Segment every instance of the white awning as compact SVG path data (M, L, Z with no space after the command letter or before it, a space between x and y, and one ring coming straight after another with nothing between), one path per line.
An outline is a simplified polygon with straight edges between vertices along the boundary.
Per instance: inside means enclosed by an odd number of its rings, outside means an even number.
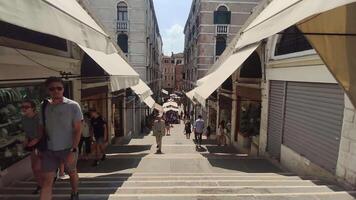
M278 33L293 25L297 25L300 30L304 32L309 41L320 56L332 74L342 87L354 105L356 107L356 78L355 74L356 70L356 59L354 55L356 42L355 35L355 16L356 8L355 4L356 0L273 0L264 9L243 32L239 40L236 45L236 50L247 45L252 44Z
M249 25L248 27L244 29L236 45L237 50L238 49L248 45L253 44L271 36L278 33L295 24L307 18L320 13L351 3L356 2L356 0L272 0L267 6Z
M192 90L184 94L194 103L194 99L195 89Z
M138 84L135 85L130 88L136 93L134 94L137 94L138 95L142 102L147 98L153 94L153 93L150 88L145 82L140 79L138 83Z
M116 53L117 51L111 42L109 36L104 31L84 9L76 0L2 0L0 3L0 20L12 24L35 31L48 34L72 41L83 46L110 54L111 53Z
M257 48L259 46L259 42L258 44L251 45L240 50L225 60L220 67L213 72L214 73L209 74L203 84L193 90L194 92L194 96L199 103L203 106L205 106L205 102L208 97L217 89L223 84L225 80L235 72L247 59Z
M151 109L153 109L155 105L155 103L154 99L150 96L148 97L145 99L144 98L144 103Z
M167 90L163 89L161 90L162 92L163 93L167 95L169 95L169 92Z
M135 71L120 55L116 53L110 54L106 54L102 52L94 50L81 46L80 46L82 50L96 62L99 66L103 68L108 75L110 75L111 89L112 92L127 88L128 88L139 83L139 74L135 72Z

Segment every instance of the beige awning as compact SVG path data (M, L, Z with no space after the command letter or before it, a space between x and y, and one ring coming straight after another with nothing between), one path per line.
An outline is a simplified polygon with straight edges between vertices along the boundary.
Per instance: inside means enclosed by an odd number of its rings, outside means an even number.
M155 103L154 99L150 96L146 98L146 100L145 98L143 102L151 109L153 109L155 105Z
M296 24L306 35L309 40L324 61L330 71L346 92L356 107L356 96L355 79L356 63L354 54L355 44L355 17L355 4L356 0L274 0L265 6L265 8L242 33L236 45L236 49L255 43L280 32L291 26Z
M259 46L259 42L258 44L251 45L242 49L241 49L234 54L232 55L228 58L221 64L219 68L209 75L207 77L203 84L194 89L194 96L197 101L203 106L205 106L206 99L217 89L222 85L224 81L236 71L247 59L257 48Z
M112 92L131 87L139 83L139 74L135 72L135 71L120 55L116 53L110 54L106 54L102 52L94 50L81 46L80 46L82 50L96 62L99 66L103 68L108 75L110 75L111 90Z
M335 78L344 89L353 103L356 107L356 58L355 54L356 50L356 3L353 3L346 6L343 6L316 16L303 22L299 23L298 27L302 32L309 33L318 33L318 35L306 34L306 36L314 48L318 53L328 68Z
M136 93L134 94L137 94L142 102L144 102L144 100L153 94L153 93L150 88L145 82L140 79L138 83L138 84L135 85L130 88Z
M12 24L35 31L52 35L72 41L83 46L110 54L117 52L109 37L87 12L83 8L76 0L2 0L0 3L0 20Z

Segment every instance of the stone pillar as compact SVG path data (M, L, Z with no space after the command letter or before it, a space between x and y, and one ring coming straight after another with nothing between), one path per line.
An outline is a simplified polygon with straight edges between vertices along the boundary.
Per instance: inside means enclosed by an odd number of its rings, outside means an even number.
M267 146L267 141L268 119L268 95L269 87L268 82L265 82L261 84L262 101L261 104L261 118L259 144L259 154L261 155L265 155Z
M235 72L232 77L233 83L232 105L231 120L231 140L231 144L235 145L235 134L237 134L237 119L238 115L237 100L237 84L236 79L237 81L236 74Z

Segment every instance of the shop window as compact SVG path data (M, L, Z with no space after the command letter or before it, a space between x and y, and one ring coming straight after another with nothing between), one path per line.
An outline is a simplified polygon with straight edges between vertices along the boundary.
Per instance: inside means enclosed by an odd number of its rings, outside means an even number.
M124 53L128 53L128 36L125 34L119 34L117 39L117 43L121 49Z
M38 32L23 28L15 25L0 21L0 37L4 37L31 43L51 48L63 51L67 51L67 43L64 39L54 36Z
M214 24L230 24L231 22L231 11L228 11L228 8L225 6L221 6L215 11L214 12Z
M220 56L224 51L226 47L226 40L224 36L219 36L221 35L217 36L216 41L216 56Z
M36 110L40 110L40 104L43 99L47 97L45 88L40 84L34 84L30 86L22 86L7 88L0 88L0 169L3 170L9 167L13 164L26 157L29 153L24 150L22 145L26 137L22 127L21 103L25 99L29 99L33 100L36 104ZM65 83L65 96L71 99L71 86L69 83Z
M260 102L245 100L240 102L240 106L239 111L240 109L239 126L239 131L242 135L247 136L254 136L259 135L260 127L261 102L260 104Z
M119 2L117 5L117 20L120 21L128 21L128 8L126 3L124 2Z
M293 26L283 31L277 42L275 50L275 56L282 55L299 52L313 49L312 47L306 38L303 34L296 26Z

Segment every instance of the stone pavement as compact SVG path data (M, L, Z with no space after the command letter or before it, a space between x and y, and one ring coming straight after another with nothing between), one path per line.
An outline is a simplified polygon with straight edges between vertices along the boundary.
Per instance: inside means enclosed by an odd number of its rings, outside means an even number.
M108 151L107 159L97 167L92 167L90 162L80 161L79 170L81 179L80 186L81 200L161 200L165 199L176 200L243 200L349 200L354 199L354 192L346 192L335 183L316 180L311 177L299 177L284 171L263 158L252 158L240 154L230 147L217 147L213 141L205 141L202 149L197 149L191 138L187 140L183 133L183 124L174 126L171 136L163 137L163 154L155 154L156 149L155 138L151 136L136 137L128 141L123 145L111 146ZM39 199L37 195L30 195L35 185L32 180L26 180L0 190L0 199L17 200ZM70 192L70 186L67 179L56 183L54 191L54 199L67 199Z

